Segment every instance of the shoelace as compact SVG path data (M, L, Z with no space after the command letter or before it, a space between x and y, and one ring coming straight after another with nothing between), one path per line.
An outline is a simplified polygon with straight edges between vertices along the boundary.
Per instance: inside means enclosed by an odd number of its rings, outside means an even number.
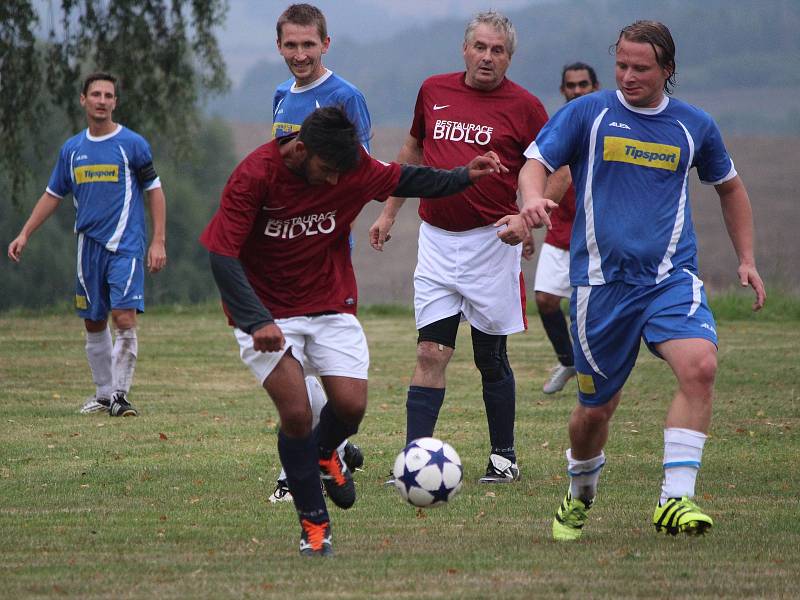
M338 486L343 486L347 483L339 460L338 454L335 450L329 459L319 459L319 465L325 470L328 475L332 477Z
M304 519L302 519L301 524L306 534L307 541L313 550L320 550L324 541L327 525L326 523L317 524Z

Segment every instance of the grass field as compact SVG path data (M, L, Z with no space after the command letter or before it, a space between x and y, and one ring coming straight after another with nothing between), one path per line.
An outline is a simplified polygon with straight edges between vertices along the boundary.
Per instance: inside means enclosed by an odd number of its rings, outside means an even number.
M451 506L418 513L381 484L404 438L406 388L413 365L415 334L412 317L402 311L365 311L362 317L372 352L369 410L356 441L366 452L366 470L356 475L359 500L350 512L332 508L335 559L307 561L297 555L299 529L292 507L267 503L277 471L276 413L239 360L235 341L215 308L152 311L141 319L139 361L132 398L143 414L135 420L76 413L90 389L79 320L68 314L0 317L0 598L233 598L284 597L356 598L727 597L796 597L800 583L800 467L800 321L781 312L740 319L741 303L717 313L721 343L715 415L698 486L699 502L716 520L712 534L696 539L658 537L650 523L661 475L663 417L674 388L667 366L643 351L614 421L598 498L582 542L564 545L550 540L550 522L568 484L565 476L566 420L574 401L574 389L547 398L538 391L554 360L534 314L529 333L510 337L509 352L518 379L517 445L523 478L519 484L487 488L476 483L487 462L487 435L479 385L466 330L461 332L437 434L457 448L465 466L465 488Z

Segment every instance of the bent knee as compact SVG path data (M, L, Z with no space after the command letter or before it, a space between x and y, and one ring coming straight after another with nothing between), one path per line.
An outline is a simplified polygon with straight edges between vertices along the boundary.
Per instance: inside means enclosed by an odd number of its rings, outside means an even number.
M712 387L714 383L718 365L716 352L712 351L708 351L697 357L691 361L680 378L684 383L695 386Z

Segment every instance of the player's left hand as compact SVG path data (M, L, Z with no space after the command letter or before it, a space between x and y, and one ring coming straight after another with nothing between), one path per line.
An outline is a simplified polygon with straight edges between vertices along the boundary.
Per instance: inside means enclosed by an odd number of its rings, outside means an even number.
M496 222L493 226L498 227L507 226L497 232L498 238L505 243L511 245L516 245L531 240L530 231L524 219L520 214L514 215L507 215Z
M487 151L484 155L475 157L466 165L469 171L469 175L470 179L473 183L486 175L494 173L506 173L510 170L502 164L498 155L493 151Z
M163 269L166 264L166 252L164 243L153 241L150 246L148 251L147 262L148 271L152 273L156 273Z
M752 306L752 311L758 311L763 307L766 299L766 294L764 284L754 264L739 264L737 271L741 286L746 287L751 286L754 290L756 295L756 299Z

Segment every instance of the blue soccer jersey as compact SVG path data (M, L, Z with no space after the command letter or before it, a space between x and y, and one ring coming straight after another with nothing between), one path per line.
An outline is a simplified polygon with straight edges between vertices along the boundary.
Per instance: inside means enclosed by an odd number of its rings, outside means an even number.
M48 194L61 198L72 192L76 211L75 231L94 240L111 252L138 257L144 257L146 237L145 215L143 191L160 187L160 181L153 167L151 150L145 139L136 133L120 125L113 133L100 137L93 137L85 130L66 141L61 150L47 187Z
M707 113L686 103L666 96L658 107L645 109L630 106L619 91L600 91L569 102L551 118L525 153L526 157L540 160L550 172L565 164L569 164L576 191L576 215L571 236L570 279L572 286L601 285L615 280L634 285L652 285L662 281L679 268L697 273L697 249L688 194L688 176L691 168L696 167L701 183L717 185L736 176L736 171L715 123Z
M340 107L357 128L362 143L369 151L369 138L371 134L371 120L363 94L352 84L327 69L325 74L313 83L299 87L295 85L295 80L291 79L279 85L276 90L273 101L273 124L272 133L273 137L280 137L298 131L304 119L316 109L322 107Z

